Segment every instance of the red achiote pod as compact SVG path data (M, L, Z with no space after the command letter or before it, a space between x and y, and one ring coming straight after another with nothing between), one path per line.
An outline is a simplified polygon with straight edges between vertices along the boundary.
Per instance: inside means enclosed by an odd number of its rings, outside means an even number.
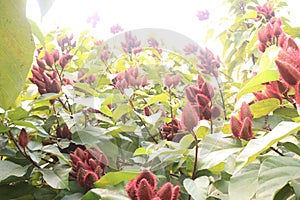
M25 149L25 148L28 144L30 140L29 136L24 128L22 128L19 135L18 140L20 146L24 149Z
M239 112L239 120L237 117L233 116L231 116L230 122L230 126L233 137L238 138L244 139L245 140L249 140L254 138L254 134L252 130L252 122L253 116L250 109L249 105L247 103L243 102L241 108Z
M50 54L48 51L45 51L44 59L45 59L46 64L50 67L52 67L54 63L54 58L51 52Z
M295 86L300 79L300 72L295 68L288 63L277 59L275 62L278 68L278 70L283 80L288 84L292 86Z
M181 116L181 120L185 128L189 131L193 131L193 128L197 126L199 121L199 118L195 110L192 105L191 105L188 101L183 109Z

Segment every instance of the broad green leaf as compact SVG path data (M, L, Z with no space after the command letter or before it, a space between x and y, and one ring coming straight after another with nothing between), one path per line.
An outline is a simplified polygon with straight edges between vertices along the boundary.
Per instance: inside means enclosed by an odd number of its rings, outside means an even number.
M159 102L166 102L169 98L169 96L165 93L161 93L163 94L159 94L155 96L154 96L151 98L150 98L148 102L144 107L146 107L152 104Z
M155 124L159 119L161 116L162 112L160 111L158 112L153 114L149 116L146 116L137 112L135 112L137 115L147 123L152 125L156 125Z
M258 184L258 174L260 165L258 164L250 164L239 172L233 175L230 180L228 192L231 200L250 199L256 193Z
M10 176L15 176L20 177L24 175L26 173L28 166L26 167L21 166L9 161L4 160L0 160L0 182L9 177Z
M276 98L268 98L270 99L265 99L257 102L251 105L250 104L250 108L252 112L254 118L257 118L268 115L269 113L273 111L280 106L280 101Z
M292 108L287 108L281 107L283 108L279 108L275 110L274 109L273 115L284 117L289 118L294 118L299 116L299 115L296 109Z
M72 137L72 139L73 141L79 144L85 144L92 145L96 143L100 140L103 139L104 135L105 129L94 127L88 127L75 131Z
M208 192L209 180L207 176L201 176L194 180L188 178L183 181L183 183L184 187L194 200L202 200L206 199Z
M258 176L258 188L256 196L256 200L272 200L274 197L277 191L279 191L288 181L300 178L300 164L299 159L289 157L285 157L275 156L265 159L261 165Z
M16 120L19 120L23 118L26 118L29 114L26 110L21 107L18 107L14 110L12 110L8 112L8 119L9 117L12 121Z
M35 48L29 24L26 18L25 10L26 8L26 1L14 0L8 1L0 1L0 39L1 37L0 49L0 107L7 109L14 103L20 92L22 90L29 72L33 58L33 52Z
M148 149L144 147L139 147L141 148L137 148L134 152L133 154L134 156L141 155L147 155L152 153L152 150Z
M257 156L264 151L268 149L275 143L279 141L289 135L294 133L299 130L300 130L300 123L290 122L282 122L276 126L273 130L264 136L259 138L250 140L246 146L236 159L236 162L235 173L256 159Z
M11 199L18 200L33 200L34 198L33 193L35 192L37 188L28 183L24 181L20 182L17 182L13 184L6 184L0 185L0 193L1 199L6 200L13 200Z
M44 152L46 152L57 156L61 159L65 161L67 163L69 163L68 159L66 159L62 153L60 151L57 146L51 145L45 145L47 146L43 146L41 150Z
M235 153L240 151L242 149L239 141L231 138L225 138L220 134L213 134L206 136L200 144L199 151L199 168L202 169L208 169L214 167L222 162L223 162L231 155Z
M183 149L188 149L188 148L194 140L193 136L190 134L185 135L183 138L182 137L179 143L180 144L180 148Z
M100 200L98 199L105 200L130 200L125 193L121 193L120 191L117 191L109 189L95 188L90 190L83 196L81 200Z
M120 171L116 172L110 172L101 177L98 181L94 183L94 186L99 188L100 187L104 187L108 185L116 185L124 181L128 181L135 178L140 172L141 171Z
M72 168L60 166L56 166L52 169L44 168L45 169L40 169L40 171L42 174L44 179L52 188L59 189L69 189L69 173L72 169Z
M286 142L282 144L286 149L295 153L300 156L300 147L295 144L291 142Z
M45 47L45 43L43 34L36 22L30 19L27 20L29 21L31 28L31 30L33 34L39 41L42 46Z
M291 181L291 184L295 193L296 197L296 199L300 199L300 179L295 179Z
M10 130L10 128L6 126L1 123L0 124L0 133L2 133L6 132Z
M130 105L126 104L120 104L122 105L118 105L116 109L113 112L113 113L112 117L115 122L119 120L122 116L132 111L132 109Z
M260 73L266 70L272 70L277 69L276 64L275 66L275 61L277 57L279 50L280 49L276 46L274 45L272 46L267 48L266 50L261 57L259 63L259 72L257 73Z
M257 12L255 11L248 11L250 12L246 12L243 17L243 19L250 19L258 17L257 16Z
M264 88L261 84L266 82L278 80L279 76L278 71L276 70L266 70L260 73L259 73L246 83L241 89L237 95L237 100L245 94L253 92L264 89Z
M103 100L97 97L76 97L74 100L75 103L88 107L95 109L98 109L99 110L101 106L101 104L103 101Z
M76 83L75 83L74 87L79 89L82 90L82 91L87 93L90 94L95 97L99 96L99 93L91 87L92 86L86 83L82 83L78 82Z

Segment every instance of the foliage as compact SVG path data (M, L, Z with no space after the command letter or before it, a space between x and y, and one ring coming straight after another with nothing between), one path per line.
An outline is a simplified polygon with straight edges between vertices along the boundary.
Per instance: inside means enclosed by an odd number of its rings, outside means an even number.
M299 30L290 26L288 19L278 15L278 10L286 8L286 3L276 0L260 5L255 1L226 1L232 19L226 19L230 25L227 29L220 33L212 29L208 32L208 39L216 38L223 48L222 57L218 57L209 49L189 43L181 50L165 49L157 38L140 39L139 31L123 32L110 41L104 42L94 37L87 31L77 35L63 29L44 34L34 22L29 22L36 41L35 58L31 66L31 35L26 28L3 40L4 45L9 46L8 56L0 60L1 80L7 84L0 84L0 94L4 97L0 102L0 195L5 199L189 199L239 199L276 200L300 198L299 147L300 66L299 61L300 50L295 39L299 36ZM13 12L0 12L6 19L17 18L8 29L0 30L0 35L9 35L11 29L19 30L18 26L29 26L24 16L17 17L9 1L1 3L1 8L9 7ZM209 11L199 11L197 16L200 21L209 19ZM116 34L124 29L117 25L112 27L112 33ZM32 71L24 85L30 66ZM22 42L12 41L11 37L15 37ZM18 9L24 9L20 2ZM1 18L0 24L7 23ZM25 68L14 68L21 65Z

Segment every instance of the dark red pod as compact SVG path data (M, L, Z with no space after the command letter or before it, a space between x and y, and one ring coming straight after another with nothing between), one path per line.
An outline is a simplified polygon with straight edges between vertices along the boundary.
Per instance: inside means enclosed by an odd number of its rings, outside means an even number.
M25 129L23 128L22 128L19 135L18 142L19 140L19 144L24 150L25 148L28 144L30 140L30 138Z

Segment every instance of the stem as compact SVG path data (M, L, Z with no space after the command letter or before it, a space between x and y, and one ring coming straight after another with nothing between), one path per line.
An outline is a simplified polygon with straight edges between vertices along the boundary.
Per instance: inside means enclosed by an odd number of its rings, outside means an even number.
M219 81L217 77L215 75L216 82L217 80L218 88L220 93L222 104L224 116L224 119L227 120L226 108L225 103L225 102L221 86Z
M41 168L36 162L32 160L30 156L26 153L25 148L22 150L20 146L18 144L16 140L10 130L8 133L9 137L13 142L17 148L27 160L28 160L36 167L40 169Z
M284 154L280 152L276 149L274 147L270 147L271 151L272 150L281 156L286 156Z
M195 178L197 165L198 155L198 146L199 148L198 143L197 137L194 131L192 129L191 133L195 141L195 149L196 147L195 151L195 155L194 164L193 168L192 177L191 177L193 181ZM190 196L189 194L188 199L189 200L191 199L191 194Z
M158 142L151 133L149 129L146 125L142 118L138 115L137 116L144 126L148 134L155 143L158 144ZM137 111L134 106L131 100L129 100L130 105L133 110L137 112Z
M170 107L170 111L171 117L173 120L173 112L171 103L172 101L171 89L169 86L168 91L169 95Z
M195 149L196 147L195 151L195 155L194 164L193 168L192 177L191 177L193 181L195 178L197 165L198 155L198 146L199 148L198 143L197 137L194 131L192 129L191 133L194 139L195 143Z

